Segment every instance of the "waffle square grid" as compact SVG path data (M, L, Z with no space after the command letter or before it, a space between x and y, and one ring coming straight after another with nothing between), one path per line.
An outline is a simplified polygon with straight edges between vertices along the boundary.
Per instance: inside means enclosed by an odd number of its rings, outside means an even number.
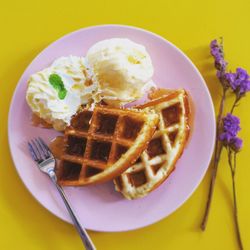
M65 151L60 164L57 170L58 182L64 185L73 185L84 184L88 178L89 179L107 170L119 160L129 149L132 146L147 123L148 118L146 114L142 112L120 109L113 109L101 107L97 107L92 111L85 110L72 118L71 126L66 129L65 134ZM156 125L158 118L156 114L149 114L156 120L152 123L149 131L152 137L154 128L151 127ZM145 139L144 147L145 149L147 141ZM134 157L135 161L138 157L138 156Z

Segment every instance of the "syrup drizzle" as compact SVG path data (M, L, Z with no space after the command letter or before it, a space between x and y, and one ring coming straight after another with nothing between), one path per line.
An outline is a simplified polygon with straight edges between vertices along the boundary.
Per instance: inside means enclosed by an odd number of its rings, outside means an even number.
M38 127L48 128L52 128L53 126L45 121L45 120L41 118L37 115L34 113L32 113L31 121L33 126Z
M151 89L151 91L148 95L148 97L150 100L157 99L161 97L166 96L174 92L174 90L168 89L160 89L162 88L157 89L153 88L155 89Z
M192 136L192 134L194 130L195 109L195 106L190 94L187 91L188 103L185 103L185 106L188 105L186 108L189 110L188 117L188 124L189 134L188 139L186 143L187 146ZM148 94L148 98L152 100L155 99L157 99L161 97L166 96L174 92L175 90L168 89L164 89L158 88L160 89L152 89L150 93Z
M56 159L60 160L62 158L64 151L65 146L64 141L64 137L62 136L58 136L50 142L49 147L52 153Z

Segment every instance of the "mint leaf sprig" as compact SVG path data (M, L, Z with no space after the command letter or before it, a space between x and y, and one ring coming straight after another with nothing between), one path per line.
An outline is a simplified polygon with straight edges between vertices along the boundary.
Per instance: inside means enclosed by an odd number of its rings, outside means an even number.
M67 91L65 87L61 77L57 74L54 73L49 76L49 82L58 93L58 98L61 100L65 99L66 95L67 95Z

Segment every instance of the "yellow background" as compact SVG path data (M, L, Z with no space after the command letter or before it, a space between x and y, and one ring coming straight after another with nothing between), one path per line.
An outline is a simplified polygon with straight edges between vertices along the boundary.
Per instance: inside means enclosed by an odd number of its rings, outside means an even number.
M37 203L26 189L18 177L12 162L8 147L7 134L7 116L12 95L18 81L22 73L34 57L49 44L60 37L74 30L92 25L112 23L138 26L159 34L174 43L188 55L196 65L204 77L211 92L216 109L221 93L209 53L208 45L211 39L223 36L225 42L226 58L230 63L229 67L234 70L238 66L244 67L250 71L249 1L212 0L208 1L160 0L149 1L145 0L107 1L84 0L58 1L47 0L31 1L1 1L0 14L0 122L0 143L1 147L0 166L0 249L82 249L81 241L72 226L60 220L52 215ZM215 193L208 225L206 232L202 233L199 229L199 225L204 209L208 186L209 173L189 200L179 209L169 217L149 227L131 232L119 233L103 233L89 232L98 249L105 250L118 250L185 249L237 249L232 217L231 181L225 155L223 155L216 184ZM244 147L238 158L237 186L238 190L239 217L245 249L250 249L250 201L249 197L250 183L249 151L250 147L250 118L249 113L250 95L241 102L235 113L241 116L242 130L240 134L244 139Z

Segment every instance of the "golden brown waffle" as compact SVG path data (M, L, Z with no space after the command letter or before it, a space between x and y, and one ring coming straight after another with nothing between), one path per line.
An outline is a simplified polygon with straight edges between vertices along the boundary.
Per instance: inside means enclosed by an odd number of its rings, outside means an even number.
M58 182L63 185L69 185L73 186L84 185L103 182L114 178L127 169L130 165L134 163L146 147L153 135L159 119L157 114L147 111L139 111L124 109L111 108L100 106L91 111L84 110L71 119L71 126L66 128L64 137L65 145L64 153L61 161L56 170Z
M141 155L135 164L134 164L118 177L114 181L116 190L120 192L128 199L133 199L145 196L151 191L161 184L169 175L174 170L176 162L181 156L189 134L189 127L188 123L189 113L188 97L184 89L167 92L167 95L149 102L138 107L142 109L151 109L160 115L160 120L157 129L146 150Z

